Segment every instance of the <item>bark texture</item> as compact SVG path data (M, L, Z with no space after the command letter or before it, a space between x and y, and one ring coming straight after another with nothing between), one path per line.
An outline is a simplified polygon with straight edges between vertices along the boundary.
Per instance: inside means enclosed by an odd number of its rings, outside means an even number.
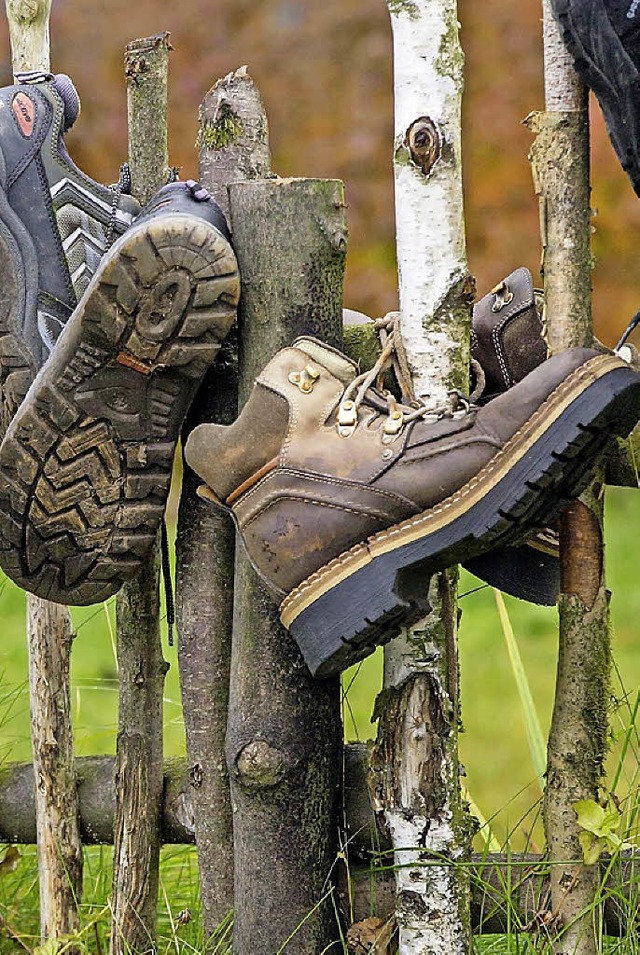
M37 829L41 937L43 941L73 933L79 926L77 906L82 894L82 847L80 835L72 734L69 672L72 637L70 617L67 609L34 598L30 603L28 625L29 673Z
M154 937L157 909L159 852L161 843L161 817L163 782L162 743L162 706L164 681L168 665L163 659L158 630L159 608L158 572L160 563L156 560L147 576L140 574L121 591L117 605L116 621L117 625L119 686L119 722L116 763L116 811L114 837L113 919L111 941L111 955L128 952L145 953L154 951Z
M269 177L271 173L268 120L260 93L244 66L218 81L207 94L200 107L198 141L200 178L228 217L229 211L228 185L233 182Z
M344 913L351 912L356 923L375 915L384 922L394 915L395 889L393 873L386 866L390 843L378 826L367 785L369 766L368 746L356 743L345 746L344 814L349 845L349 872L342 867L338 871L338 894ZM549 887L549 865L542 856L498 855L473 855L470 873L472 892L472 925L475 933L505 933L517 926L534 928L546 910ZM75 762L83 844L109 844L113 842L113 825L115 809L114 757L79 757ZM0 771L0 842L32 845L36 839L34 778L32 764L9 764ZM194 840L194 793L187 759L165 760L162 840L166 844L192 844ZM625 855L612 864L602 859L600 866L605 898L604 929L607 935L622 936L628 932L628 914L637 894L638 855Z
M185 464L176 545L178 650L184 715L191 775L204 928L209 935L233 907L233 849L232 816L225 748L231 650L235 534L231 518L198 497L196 490L200 482ZM199 157L199 178L228 216L228 183L268 175L269 166L268 127L262 99L244 68L218 81L206 96L200 108ZM204 420L230 425L237 415L237 334L234 330L223 346L215 364L206 377L185 423L185 435Z
M5 0L8 22L14 75L23 71L40 70L48 73L50 66L50 48L49 23L52 0Z
M471 829L459 791L458 739L457 572L450 571L425 581L433 613L388 646L385 652L385 689L376 707L380 720L373 769L377 799L393 841L396 870L396 911L401 955L417 953L466 953L470 943L468 870L456 864L469 858ZM459 44L456 0L419 0L408 2L388 1L394 40L396 214L402 332L417 395L437 406L452 387L467 388L468 376L470 309L475 285L467 270L462 185L461 146L461 106L464 58Z
M167 129L168 63L170 50L169 33L165 32L151 37L138 39L128 44L125 51L125 72L127 84L127 96L129 151L132 181L132 193L143 203L148 202L158 188L166 182L169 174L168 159Z
M36 790L41 937L43 941L73 932L79 925L77 906L82 894L82 849L78 824L78 807L74 774L69 675L72 627L67 608L27 595L27 638L29 653L30 704ZM50 66L49 23L51 0L6 0L14 74L29 70L49 71Z
M159 561L157 548L135 577L124 586L116 600L119 682L119 721L116 768L116 814L114 842L113 917L110 947L111 955L119 955L132 949L141 953L153 951L157 906L163 776L163 725L162 708L164 679L169 665L163 660L159 621ZM129 156L134 194L144 203L167 179L167 84L169 45L167 33L134 41L126 48L125 67L127 82L129 132Z
M583 799L598 800L606 749L610 659L607 594L604 581L602 525L604 487L597 481L584 496L565 511L560 522L562 592L559 602L560 641L555 702L547 756L547 779L544 800L545 831L551 860L550 910L547 922L555 955L594 955L598 950L600 909L597 903L600 880L599 867L583 865L575 803ZM565 49L548 0L543 0L546 113L531 115L528 125L537 135L531 153L534 184L539 197L546 304L546 336L552 351L587 344L592 340L588 114L586 92L576 75L570 56Z
M336 853L337 807L341 746L339 681L312 679L293 640L280 625L277 608L241 552L237 552L233 648L227 750L234 816L235 884L234 951L240 955L274 955L286 942L288 954L320 952L337 939L337 925L328 892ZM336 346L341 342L342 284L346 247L346 226L342 183L333 180L273 180L237 183L230 187L232 226L242 279L240 318L240 404L246 399L256 375L278 349L291 343L299 334L312 334Z

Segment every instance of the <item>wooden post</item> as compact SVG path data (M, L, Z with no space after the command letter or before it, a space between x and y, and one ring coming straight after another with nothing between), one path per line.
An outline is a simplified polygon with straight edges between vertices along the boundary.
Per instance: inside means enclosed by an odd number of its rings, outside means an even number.
M119 726L117 744L116 779L117 804L115 832L111 955L121 955L132 950L141 953L153 951L157 904L163 778L162 749L163 722L162 709L164 681L168 665L163 659L159 623L159 560L157 548L135 577L124 586L116 598L119 684ZM129 156L134 194L145 203L166 180L168 169L167 144L167 86L169 35L165 33L153 37L134 41L127 46L125 59L128 99L129 135Z
M43 941L73 933L79 926L77 907L82 891L82 849L78 821L78 807L74 771L69 678L72 626L67 608L27 595L27 639L28 643L31 723L36 796L41 937ZM49 71L49 22L52 0L6 0L14 73L30 70Z
M419 625L411 628L385 649L385 688L376 708L380 721L374 760L374 785L396 853L396 908L400 955L467 953L470 943L469 886L467 869L455 865L470 856L470 822L459 789L458 735L457 572L452 570L425 582L433 612ZM395 87L395 168L397 244L400 279L401 328L418 396L439 405L450 388L467 388L468 375L470 307L474 289L466 261L461 165L461 103L463 79L463 55L459 45L456 0L388 0L394 39Z
M601 476L580 501L572 503L563 515L560 528L562 591L559 603L560 641L555 704L548 746L548 763L544 807L546 836L552 862L550 920L554 952L559 955L594 955L598 950L598 911L594 907L600 881L599 867L583 865L575 803L583 798L597 801L607 743L610 654L608 626L608 597L604 583L602 525L603 491ZM532 114L527 123L537 135L531 153L534 184L539 197L547 323L546 334L552 352L592 341L588 100L563 43L548 0L543 0L545 95L546 112Z
M235 883L234 951L240 955L273 955L286 945L287 954L321 952L337 940L338 931L330 894L330 877L336 854L336 811L341 758L340 688L338 680L313 680L293 640L281 627L276 606L241 551L236 564L233 647L227 751L234 816ZM336 181L275 179L233 184L230 188L232 227L242 280L240 319L240 404L246 400L255 376L278 349L291 343L298 335L308 333L337 346L341 342L342 283L346 246L346 226L342 183Z
M202 500L195 492L201 481L185 466L179 513L176 552L178 648L183 708L193 792L194 815L204 928L209 936L233 907L233 847L232 816L225 748L231 651L235 534L231 518ZM207 94L200 108L199 151L199 178L229 217L228 186L229 182L269 175L270 167L267 120L260 94L244 68L218 81ZM207 374L185 424L185 435L204 420L230 425L237 415L237 335L234 331L225 342L213 368Z

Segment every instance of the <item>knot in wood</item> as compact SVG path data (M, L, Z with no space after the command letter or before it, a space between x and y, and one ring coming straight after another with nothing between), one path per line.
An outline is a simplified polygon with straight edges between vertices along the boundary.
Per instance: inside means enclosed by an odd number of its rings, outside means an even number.
M404 144L407 148L412 162L419 168L425 176L429 175L442 153L442 138L438 128L431 118L426 115L415 120L408 128L405 135Z
M274 787L282 780L285 772L285 758L283 753L263 740L255 740L243 747L237 758L236 763L239 781L244 788L249 791L257 791Z
M195 763L189 770L189 777L190 783L193 788L200 788L203 782L204 776L203 766L199 763Z

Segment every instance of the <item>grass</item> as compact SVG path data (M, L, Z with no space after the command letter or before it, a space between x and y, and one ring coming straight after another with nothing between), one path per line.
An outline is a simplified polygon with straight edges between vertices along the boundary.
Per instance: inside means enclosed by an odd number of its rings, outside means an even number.
M469 575L462 574L460 606L463 612L460 634L461 682L464 729L461 739L461 757L466 769L465 783L480 816L489 822L493 839L514 851L539 849L543 843L540 816L540 742L549 729L553 699L557 645L555 608L539 608L506 597L501 607L491 590ZM609 783L620 801L628 831L638 833L638 719L640 675L637 626L640 619L640 590L636 580L637 548L640 526L637 491L613 490L607 496L607 576L612 595L614 673ZM117 722L117 677L113 638L114 609L112 600L107 605L73 610L73 620L77 635L72 656L72 691L74 728L78 755L114 753ZM24 637L25 598L20 591L7 581L0 584L0 614L2 619L0 761L30 761L26 647ZM197 890L197 859L194 849L168 846L162 852L159 930L159 952L201 952L204 948ZM0 915L33 949L38 931L36 862L34 848L25 847L13 872L0 875ZM83 942L91 952L107 951L111 851L106 848L86 849ZM345 675L345 734L348 739L372 737L371 712L381 681L381 656L379 652ZM176 650L165 643L165 656L169 662L164 705L165 751L170 756L185 753ZM531 952L527 938L515 934L511 940L502 937L475 939L476 952ZM227 952L228 924L208 951ZM0 932L0 953L20 950L5 932ZM613 948L609 951L636 952L637 948Z

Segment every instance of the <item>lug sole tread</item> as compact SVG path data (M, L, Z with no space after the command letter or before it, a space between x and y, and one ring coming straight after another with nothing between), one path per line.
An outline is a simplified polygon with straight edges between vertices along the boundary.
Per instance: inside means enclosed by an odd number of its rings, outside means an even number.
M166 216L132 228L103 259L73 321L8 429L0 454L0 565L18 585L47 599L72 605L92 603L111 597L136 570L154 545L170 486L175 446L190 401L234 320L239 291L237 266L229 242L212 226L198 218L185 228L185 217ZM18 360L0 330L0 339L14 364Z
M548 434L557 444L536 459L527 453L514 469L514 477L505 489L495 490L501 498L498 505L485 511L479 503L436 533L375 558L309 604L288 626L300 647L311 672L320 677L331 676L353 665L399 634L402 627L413 626L429 612L427 600L428 581L432 573L493 549L521 543L533 528L547 525L588 486L598 459L608 446L612 435L628 433L636 424L640 410L640 384L636 381L590 419L588 406L583 408L584 421L564 423L561 417Z

